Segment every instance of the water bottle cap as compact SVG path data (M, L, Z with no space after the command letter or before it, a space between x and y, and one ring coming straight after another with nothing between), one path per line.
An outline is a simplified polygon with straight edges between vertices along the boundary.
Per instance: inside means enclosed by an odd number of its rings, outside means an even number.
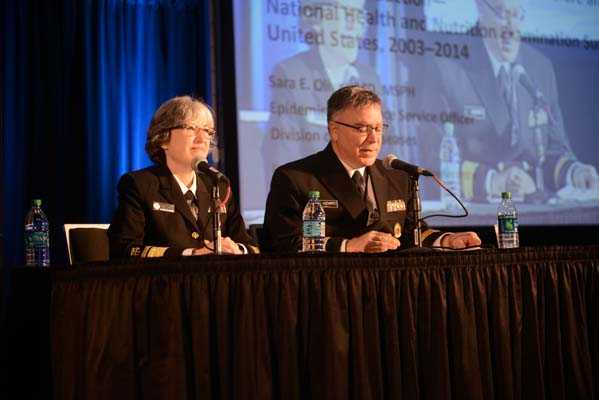
M443 126L445 131L449 136L453 136L454 134L454 124L450 122L445 122Z
M313 191L309 191L309 198L314 199L318 199L320 196L320 192L315 190L311 190Z
M501 197L502 199L507 200L511 199L511 196L512 198L511 192L502 192Z
M33 199L32 202L33 206L35 206L40 207L42 204L42 200L40 199Z

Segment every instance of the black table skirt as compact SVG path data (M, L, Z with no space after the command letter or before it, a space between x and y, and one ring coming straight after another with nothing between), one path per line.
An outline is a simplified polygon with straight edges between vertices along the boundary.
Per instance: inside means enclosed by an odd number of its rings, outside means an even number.
M462 253L439 253L376 255L318 255L198 257L171 262L155 261L126 265L115 263L85 265L77 268L37 270L17 269L14 274L14 295L9 312L8 347L9 385L21 374L32 380L30 386L17 388L43 397L48 391L57 399L536 399L599 399L599 247L549 247L504 251L490 250Z

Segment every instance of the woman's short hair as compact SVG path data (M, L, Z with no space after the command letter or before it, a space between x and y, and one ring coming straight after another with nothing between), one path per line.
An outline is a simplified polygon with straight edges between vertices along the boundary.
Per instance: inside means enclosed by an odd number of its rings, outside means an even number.
M157 164L165 164L166 160L164 151L161 146L168 143L170 139L170 133L172 129L185 124L199 114L208 113L215 122L214 112L210 106L200 99L189 96L178 96L170 99L161 104L154 114L150 123L147 133L147 137L145 145L145 150L151 160Z

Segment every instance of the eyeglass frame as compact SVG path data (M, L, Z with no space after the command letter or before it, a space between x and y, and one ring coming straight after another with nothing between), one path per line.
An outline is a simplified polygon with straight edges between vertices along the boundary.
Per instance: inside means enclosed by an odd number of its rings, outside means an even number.
M380 129L381 130L377 131L377 127L370 125L355 125L342 122L335 120L330 121L346 127L352 128L362 135L366 135L364 137L365 140L371 132L376 136L382 137L387 129L389 128L389 125L385 123L382 124Z
M197 131L201 131L205 132L208 136L211 145L216 145L217 141L217 130L213 128L203 127L198 127L191 125L181 124L183 125L179 125L169 128L169 132L170 131L177 129L191 130L194 131L194 136L198 136Z

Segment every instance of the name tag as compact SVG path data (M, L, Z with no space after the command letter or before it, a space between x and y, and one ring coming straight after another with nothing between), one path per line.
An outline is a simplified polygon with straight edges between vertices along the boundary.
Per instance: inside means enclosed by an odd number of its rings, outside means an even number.
M391 200L387 201L386 206L387 213L388 212L394 212L405 211L406 207L405 202L401 199L397 199L395 200Z
M465 105L464 110L465 117L466 116L472 118L476 120L485 120L486 118L486 111L484 107L483 106L475 105Z
M334 209L338 208L338 201L336 200L321 200L321 204L323 208L334 208Z
M161 211L166 212L173 213L175 212L175 208L174 204L159 202L154 201L152 206L155 211Z

